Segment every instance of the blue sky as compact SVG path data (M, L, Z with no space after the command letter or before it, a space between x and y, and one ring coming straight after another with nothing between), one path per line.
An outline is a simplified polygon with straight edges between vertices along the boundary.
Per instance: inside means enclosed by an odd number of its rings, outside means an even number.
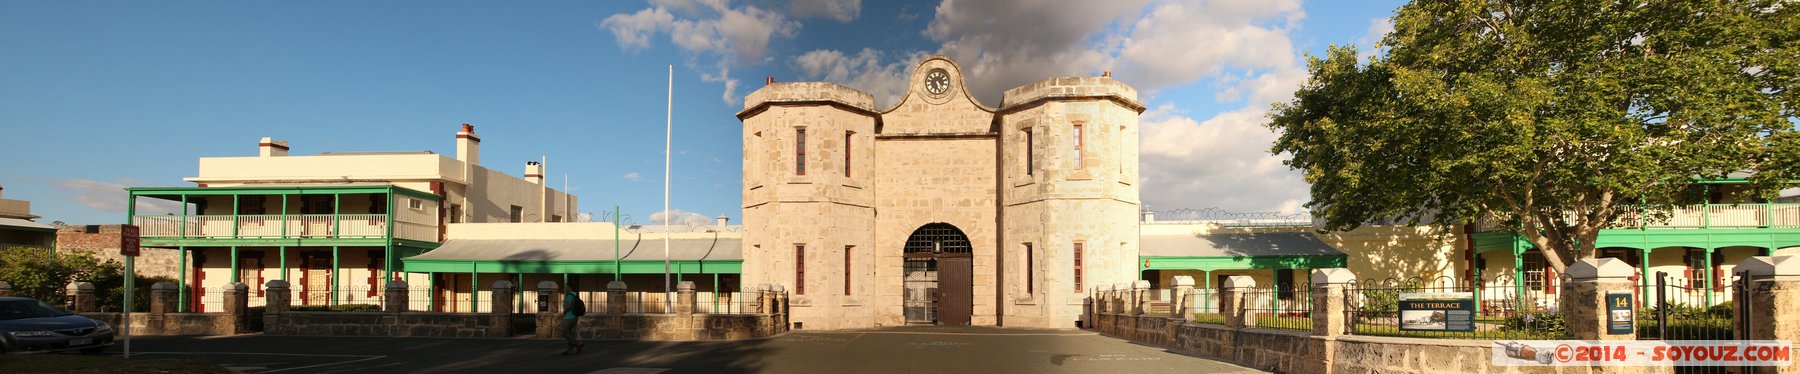
M1304 80L1303 55L1332 45L1375 41L1398 2L1196 1L783 1L662 0L648 1L492 3L486 2L0 2L0 145L0 182L6 198L30 200L42 222L121 223L124 186L187 186L201 156L255 156L258 137L288 139L296 155L332 151L427 150L454 156L453 134L461 123L474 124L483 139L482 164L517 176L525 162L548 156L553 185L568 181L589 213L619 205L639 223L660 211L666 70L674 66L675 138L673 201L677 219L740 215L740 99L770 76L783 81L832 80L883 96L894 94L922 55L946 54L964 66L976 95L991 101L1001 90L1053 75L1092 75L1106 70L1143 91L1143 200L1153 210L1214 207L1239 211L1295 210L1305 201L1306 185L1265 151L1274 135L1260 127L1262 112Z

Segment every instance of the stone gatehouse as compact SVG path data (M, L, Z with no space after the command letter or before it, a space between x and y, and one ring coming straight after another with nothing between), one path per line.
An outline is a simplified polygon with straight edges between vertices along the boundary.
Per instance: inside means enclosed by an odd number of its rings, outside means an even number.
M1053 77L1006 91L998 108L979 103L964 87L964 72L950 59L931 56L914 67L907 93L891 108L876 108L871 94L827 82L770 83L746 96L745 109L736 116L743 122L744 284L780 284L790 291L793 327L810 330L919 324L1075 327L1084 297L1093 287L1136 280L1139 249L1138 123L1142 110L1135 89L1109 77Z

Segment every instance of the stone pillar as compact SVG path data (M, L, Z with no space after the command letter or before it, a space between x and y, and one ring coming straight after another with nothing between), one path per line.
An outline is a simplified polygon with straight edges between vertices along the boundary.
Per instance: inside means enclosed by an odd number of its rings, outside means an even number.
M1194 279L1190 276L1176 276L1172 278L1172 296L1171 317L1174 318L1186 319L1190 314L1189 306L1194 301L1190 299L1194 283Z
M771 284L771 302L774 314L784 316L788 314L788 297L784 285L778 284ZM783 318L784 322L787 319Z
M280 313L288 311L291 305L291 289L289 283L283 280L273 280L266 283L266 302L265 313Z
M74 282L67 287L65 296L69 307L72 312L78 313L93 312L97 311L96 296L95 286L89 282Z
M675 304L676 314L683 315L690 315L695 313L696 306L697 302L696 297L695 283L691 281L682 281L677 283L677 299Z
M1607 326L1609 318L1606 306L1606 297L1609 292L1631 293L1634 285L1630 278L1636 272L1631 266L1616 258L1581 259L1568 267L1565 273L1568 278L1562 287L1564 292L1560 307L1569 339L1582 340L1636 340L1636 331L1624 334L1609 334Z
M1146 280L1133 281L1131 293L1133 301L1131 306L1133 315L1142 315L1146 313L1150 299L1149 294L1150 282Z
M1355 275L1346 268L1314 269L1311 275L1313 305L1311 314L1313 323L1312 330L1315 336L1336 336L1345 334L1349 322L1345 306L1347 286L1356 280Z
M539 314L545 314L554 315L559 313L563 298L555 281L542 281L537 284L537 291L539 296L548 295L545 305L537 310ZM531 302L536 302L536 299Z
M151 296L149 313L152 315L160 315L174 312L177 304L176 300L178 291L176 285L171 282L157 282L151 286Z
M232 282L226 288L223 293L224 304L222 310L225 314L236 315L248 315L248 297L249 291L248 286L240 282Z
M1247 327L1246 314L1248 293L1257 285L1251 276L1226 276L1223 288L1220 293L1221 311L1224 317L1226 326L1236 328Z
M514 285L509 281L501 280L493 283L492 286L491 312L495 314L514 314Z
M754 291L744 292L749 295L743 297L751 301L747 311L754 314L769 315L767 299L769 284L758 284Z
M7 296L12 296L12 288L10 283L4 281L0 281L0 297Z
M536 338L554 338L557 325L561 320L560 310L563 298L555 281L541 281L536 286L538 297L545 297L543 306L537 309L537 321L535 333ZM529 302L537 303L536 299Z
M1748 325L1749 331L1737 331L1737 336L1747 340L1777 340L1800 341L1800 256L1757 256L1747 259L1736 267L1735 271L1747 273L1749 277L1748 287L1751 293L1747 303L1739 304L1749 309L1749 321L1743 321L1742 311L1734 316L1734 326ZM1755 373L1800 373L1800 364L1781 367L1756 367Z
M401 280L393 280L386 283L383 301L383 310L392 313L400 313L408 310L408 287L406 282Z
M606 285L607 293L607 309L606 313L612 315L622 315L626 313L627 309L626 292L627 286L625 282L615 280L610 282Z

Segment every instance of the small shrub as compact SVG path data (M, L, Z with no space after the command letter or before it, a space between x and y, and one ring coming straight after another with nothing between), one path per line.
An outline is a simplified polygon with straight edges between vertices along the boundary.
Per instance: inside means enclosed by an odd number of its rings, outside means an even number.
M1534 335L1540 334L1551 337L1562 337L1566 331L1565 323L1561 314L1552 312L1536 312L1518 316L1510 316L1504 319L1501 327L1502 331L1516 332Z

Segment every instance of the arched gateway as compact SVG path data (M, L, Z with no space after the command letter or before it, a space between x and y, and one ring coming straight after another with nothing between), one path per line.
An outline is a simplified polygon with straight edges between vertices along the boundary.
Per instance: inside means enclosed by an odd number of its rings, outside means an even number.
M964 232L956 227L946 223L929 223L915 230L907 239L904 249L904 315L907 323L933 323L941 325L969 325L973 309L972 286L972 246Z

